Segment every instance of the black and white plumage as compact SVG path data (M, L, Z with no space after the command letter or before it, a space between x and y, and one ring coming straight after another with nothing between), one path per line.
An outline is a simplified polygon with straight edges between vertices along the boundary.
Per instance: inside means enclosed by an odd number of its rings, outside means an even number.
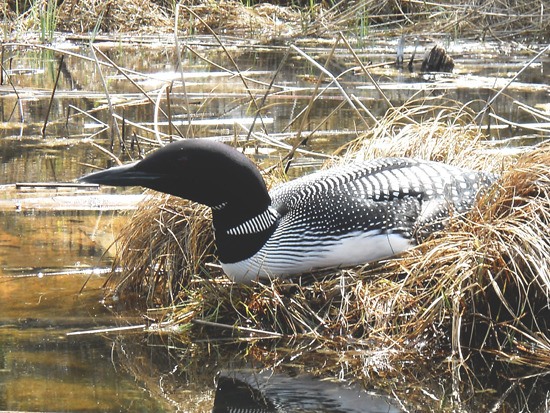
M264 181L255 165L245 156L229 146L210 140L188 139L169 144L139 162L94 173L79 179L84 182L122 186L143 186L211 206L218 254L225 273L238 282L247 282L263 277L276 277L308 272L316 269L355 265L393 256L411 247L436 230L442 229L450 214L461 214L471 209L479 190L490 185L495 179L493 175L459 168L441 163L405 158L385 158L328 169L285 183L268 193Z

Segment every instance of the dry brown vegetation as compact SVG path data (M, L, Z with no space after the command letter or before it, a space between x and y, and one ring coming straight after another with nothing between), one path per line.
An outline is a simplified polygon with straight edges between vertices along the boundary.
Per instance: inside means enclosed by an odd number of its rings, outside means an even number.
M513 156L496 155L477 128L472 128L472 114L468 110L416 102L393 110L367 135L359 138L345 149L341 162L380 156L414 156L498 172L502 176L495 186L480 198L474 210L464 219L453 219L449 227L399 258L379 264L258 285L252 287L232 285L223 275L215 261L210 221L206 208L167 196L153 197L141 207L122 236L116 265L124 270L112 276L109 285L115 295L133 293L147 297L151 317L185 329L197 323L255 336L309 338L323 342L326 349L375 347L388 349L387 359L409 357L411 352L445 350L460 356L465 348L481 349L523 363L546 366L550 364L550 339L548 333L550 282L550 248L547 231L550 221L550 146L542 145ZM364 375L370 370L364 366L357 365Z
M461 38L513 40L524 39L545 40L550 32L549 8L542 2L499 0L476 2L469 0L458 0L450 2L396 1L376 1L372 0L317 2L312 6L307 2L269 2L225 0L221 1L189 0L178 3L169 1L136 0L84 1L65 0L52 7L48 1L35 1L11 0L0 9L6 23L13 29L26 30L33 27L37 28L48 14L56 14L56 30L81 34L98 33L166 33L174 31L174 16L179 15L177 23L180 30L189 35L209 33L212 28L219 34L244 34L248 37L269 42L284 40L302 36L331 37L339 30L348 36L374 34L373 30L383 29L383 34L422 33L445 33Z
M79 33L88 33L96 31L100 33L141 32L155 30L169 31L173 25L172 20L166 10L154 2L147 0L117 1L99 1L89 0L85 1L75 0L64 0L58 10L58 30L66 32Z

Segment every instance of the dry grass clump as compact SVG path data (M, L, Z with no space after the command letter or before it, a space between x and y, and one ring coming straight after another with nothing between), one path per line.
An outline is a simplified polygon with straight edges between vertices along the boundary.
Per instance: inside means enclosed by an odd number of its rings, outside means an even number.
M343 160L381 156L416 156L502 172L501 177L493 187L481 196L475 208L466 217L452 218L449 227L398 258L362 267L316 274L247 287L231 284L215 265L209 218L205 208L169 197L153 198L143 205L123 235L116 266L122 267L122 272L114 275L109 284L120 294L132 291L148 296L149 307L163 305L171 322L182 327L199 322L257 335L308 337L325 342L327 347L376 345L399 354L421 349L449 348L457 355L467 346L497 352L523 362L550 365L550 337L548 333L550 285L550 249L548 232L550 217L550 144L533 148L516 157L488 155L479 131L468 127L469 112L427 105L421 110L414 108L394 110L373 133L353 143ZM428 112L437 116L421 120ZM400 125L407 118L409 126Z
M503 168L504 157L498 153L487 151L488 146L480 129L474 126L475 113L467 106L463 106L458 102L441 102L439 98L408 101L404 106L392 108L380 122L366 135L360 137L344 149L343 162L395 156L413 157L447 163L462 167L481 170L497 171Z
M149 32L170 31L173 25L172 20L162 8L150 0L111 0L107 1L95 0L66 0L59 6L57 19L58 23L57 30L79 33L99 32L104 33L135 32Z
M550 145L545 145L530 153L519 158L512 168L504 172L498 186L482 198L479 204L479 215L472 218L472 232L475 236L475 245L483 254L477 262L484 271L470 272L469 277L478 276L482 289L474 302L476 311L474 327L481 321L487 323L489 333L505 332L494 336L499 348L505 348L510 344L540 347L541 351L550 349L550 338L548 334L550 323L550 240L548 232L550 225Z
M195 2L184 2L181 11L179 25L190 34L210 34L214 32L218 34L243 34L247 36L256 35L267 35L269 39L273 36L281 36L286 37L301 34L301 24L303 17L297 9L264 3L258 4L248 8L241 1L233 0L225 0L217 2L196 2L199 4L191 4Z
M313 26L318 33L340 30L344 27L357 27L366 20L368 25L374 27L381 26L385 29L396 28L399 32L422 33L447 33L464 38L484 39L488 37L511 40L519 37L547 39L550 32L549 9L541 2L506 0L493 0L482 2L465 1L437 2L405 2L366 0L349 4L343 0L323 15L323 19L315 22Z
M148 307L177 301L177 293L183 289L192 288L196 277L202 276L198 282L202 283L210 270L205 264L215 262L213 238L211 227L209 208L186 200L161 194L156 194L140 204L131 221L120 235L114 267L122 267L122 273L114 272L106 283L112 295L131 293L141 295L146 294Z
M234 0L225 0L220 2L202 1L181 2L178 25L184 32L191 35L216 33L221 34L265 34L281 36L289 36L299 33L301 26L301 14L294 8L270 5L266 3L247 8L242 2ZM72 0L65 0L59 9L58 22L58 30L79 33L87 33L97 31L105 33L132 32L163 32L168 33L173 31L176 3L170 5L148 0L133 0L129 1L113 0L106 2L91 0L78 1Z

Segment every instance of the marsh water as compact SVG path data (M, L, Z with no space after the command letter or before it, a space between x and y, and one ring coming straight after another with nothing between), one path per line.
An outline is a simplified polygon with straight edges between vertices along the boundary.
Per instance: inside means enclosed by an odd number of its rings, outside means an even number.
M263 370L260 362L251 363L238 344L223 341L211 342L143 334L140 303L104 303L102 286L109 274L115 237L128 221L140 191L51 186L36 183L71 182L94 167L112 166L114 160L95 145L105 147L125 162L138 157L168 133L232 140L248 138L249 129L266 142L261 150L249 152L260 166L268 165L289 149L294 131L314 132L290 173L296 176L319 166L324 160L322 153L329 153L372 126L370 118L351 109L337 86L326 78L318 85L319 70L311 61L285 46L254 46L227 39L223 49L211 38L191 38L179 59L169 38L144 38L139 44L96 40L93 50L87 42L62 40L50 47L10 44L3 45L3 82L0 86L0 252L0 411L142 411L229 411L234 405L246 411L365 412L413 410L426 412L439 395L420 393L406 407L389 394L378 393L376 379L361 385L322 380L291 366L282 373ZM461 43L443 39L456 64L453 77L423 78L416 72L394 67L396 39L360 45L357 50L360 60L373 65L372 74L395 107L412 98L436 98L442 94L479 109L535 55L527 47ZM510 123L490 130L496 148L506 150L548 139L549 133L513 125L534 123L533 117L515 101L549 112L550 57L546 54L527 68L491 106L492 112ZM364 104L375 118L381 118L389 108L369 79L356 68L357 64L343 48L329 57L330 45L302 44L299 49L328 69L339 77L339 85ZM469 396L464 408L498 411L543 410L550 400L542 371L521 372L539 378L531 397L517 397L514 386L499 382L485 392ZM272 92L263 103L262 117L255 118L250 96L260 101L276 73ZM452 380L443 377L437 382L442 395L453 393ZM306 122L292 121L308 104L312 106ZM158 108L171 112L172 125ZM261 392L263 405L249 394ZM419 47L418 55L433 44L427 43ZM499 377L486 369L479 375ZM50 99L58 75L59 80L50 106ZM412 52L413 44L406 47L406 56ZM264 345L276 349L276 342ZM310 96L319 95L312 105Z

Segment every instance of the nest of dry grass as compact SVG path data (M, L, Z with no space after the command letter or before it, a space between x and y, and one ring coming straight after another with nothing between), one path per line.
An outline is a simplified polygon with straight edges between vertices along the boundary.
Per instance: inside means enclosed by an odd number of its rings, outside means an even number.
M209 208L189 201L167 195L152 193L148 199L140 204L130 223L121 234L117 246L117 258L114 266L122 268L122 273L114 272L108 282L112 294L129 294L146 295L149 307L178 302L178 293L184 289L191 289L195 283L203 284L209 270L208 264L215 264L213 234L212 234Z
M449 227L400 257L378 264L247 287L230 284L216 264L209 214L206 208L167 196L153 197L141 206L122 236L115 266L123 269L113 275L108 284L113 294L122 295L130 292L147 297L150 317L159 317L183 328L199 321L227 327L250 334L314 338L332 346L379 345L403 354L419 348L446 348L459 355L466 346L513 357L526 363L550 365L550 336L548 332L550 285L550 242L548 232L550 218L550 145L543 145L514 156L496 155L483 140L479 130L471 127L472 117L468 110L425 106L393 110L370 134L352 143L342 159L382 156L416 156L466 166L487 169L502 174L497 183L479 199L475 208L466 218L452 219Z

